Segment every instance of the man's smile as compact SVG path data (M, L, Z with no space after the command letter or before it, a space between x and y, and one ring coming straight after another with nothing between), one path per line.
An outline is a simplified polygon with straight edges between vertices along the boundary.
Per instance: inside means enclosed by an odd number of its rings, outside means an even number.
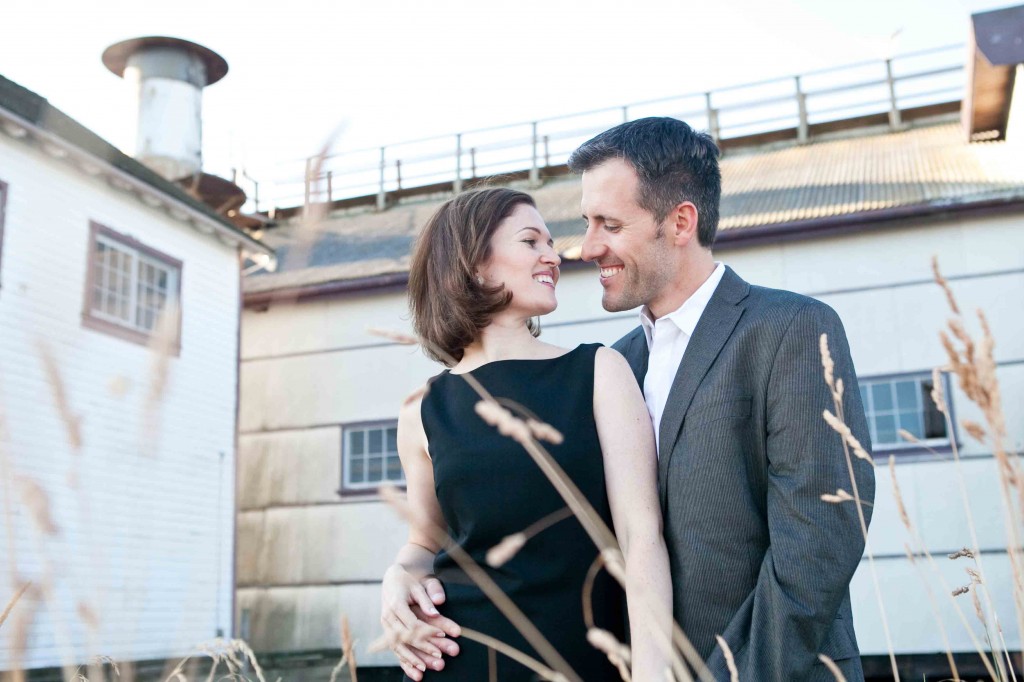
M613 277L624 270L624 265L612 265L608 266L600 266L600 276L602 280L605 280Z

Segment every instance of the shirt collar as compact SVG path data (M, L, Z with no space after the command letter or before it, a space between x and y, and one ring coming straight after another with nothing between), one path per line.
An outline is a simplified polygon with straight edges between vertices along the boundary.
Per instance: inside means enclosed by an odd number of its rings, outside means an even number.
M718 286L725 272L724 264L716 261L714 270L707 279L678 309L659 318L672 321L674 325L688 336L692 336L703 312ZM648 344L649 349L653 341L655 322L650 313L648 306L644 305L640 312L640 319Z

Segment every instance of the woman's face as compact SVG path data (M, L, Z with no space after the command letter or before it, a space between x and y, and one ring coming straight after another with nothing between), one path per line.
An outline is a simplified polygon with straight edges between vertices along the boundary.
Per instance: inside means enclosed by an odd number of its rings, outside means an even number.
M490 256L486 262L477 269L487 287L503 285L506 291L512 292L512 301L507 311L529 317L550 313L557 307L555 289L559 276L560 258L553 247L553 240L537 209L527 204L518 204L510 216L500 223L490 241Z

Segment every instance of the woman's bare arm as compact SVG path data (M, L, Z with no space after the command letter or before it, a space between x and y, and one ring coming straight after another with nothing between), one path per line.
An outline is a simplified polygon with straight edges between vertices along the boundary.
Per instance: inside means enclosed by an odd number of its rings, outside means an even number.
M607 490L616 534L626 562L626 585L631 636L633 680L662 680L669 663L668 650L658 643L670 641L672 590L667 551L662 532L662 522L657 485L657 460L653 430L643 397L629 365L617 351L600 347L595 361L594 412L603 455Z

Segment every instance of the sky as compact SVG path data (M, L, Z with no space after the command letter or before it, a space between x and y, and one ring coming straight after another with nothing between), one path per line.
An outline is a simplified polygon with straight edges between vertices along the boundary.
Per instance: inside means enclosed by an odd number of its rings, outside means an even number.
M134 146L134 109L128 84L105 69L100 60L101 51L114 42L143 35L169 35L198 42L220 53L229 63L229 75L204 91L204 170L225 176L242 167L267 186L302 172L301 159L316 154L336 130L335 152L729 86L967 40L969 14L1014 3L985 0L656 0L521 0L501 3L488 0L378 0L358 3L341 0L176 0L172 3L113 0L7 0L0 16L0 74L28 88L128 153Z

